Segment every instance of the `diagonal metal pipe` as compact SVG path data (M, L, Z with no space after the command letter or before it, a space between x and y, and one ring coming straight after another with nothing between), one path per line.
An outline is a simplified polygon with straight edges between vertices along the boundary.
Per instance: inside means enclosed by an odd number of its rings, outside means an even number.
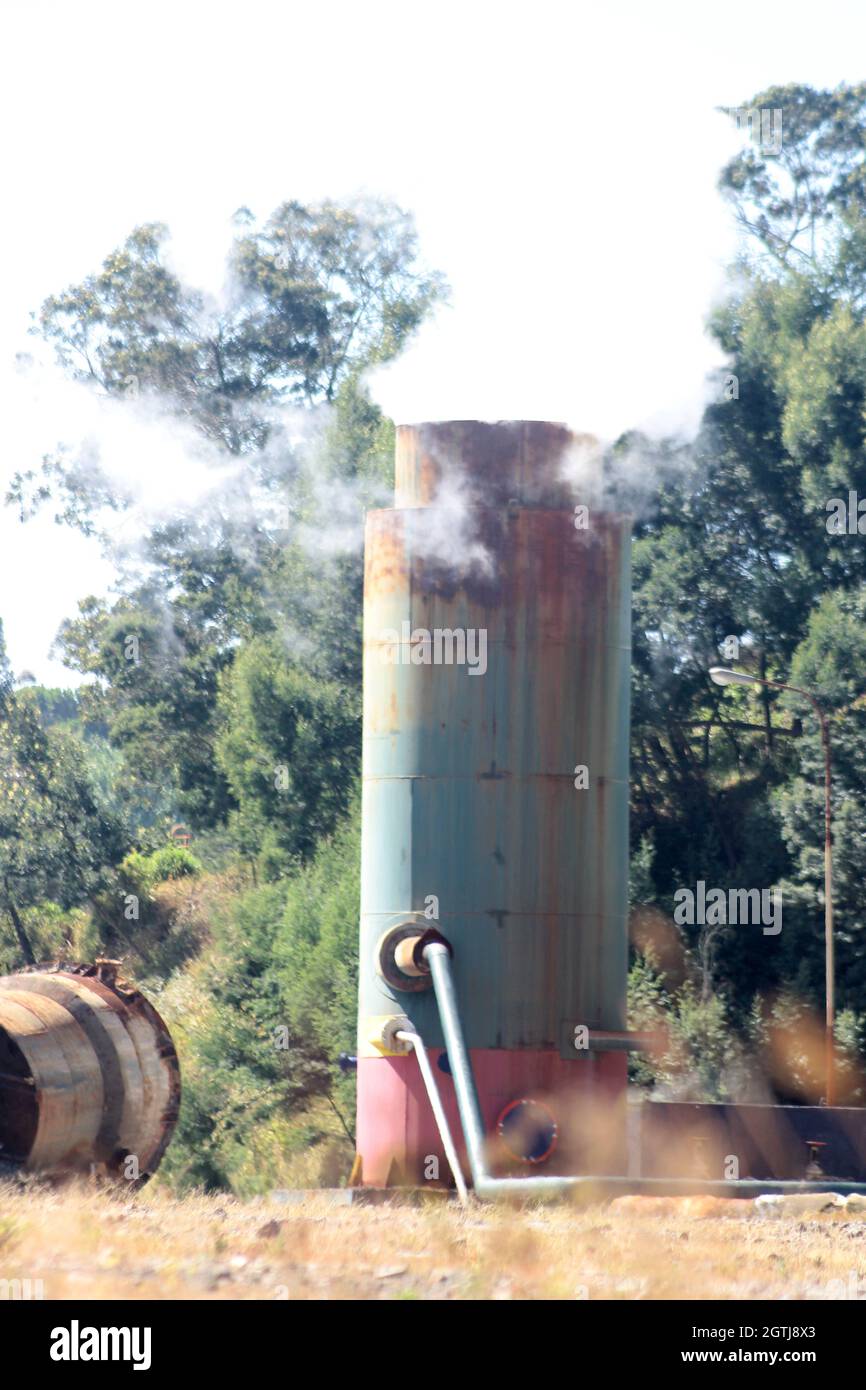
M465 1205L468 1201L468 1192L455 1145L423 1039L417 1031L408 1028L398 1031L395 1036L398 1040L411 1046L419 1063L419 1067L446 1155L459 1195L461 1203Z

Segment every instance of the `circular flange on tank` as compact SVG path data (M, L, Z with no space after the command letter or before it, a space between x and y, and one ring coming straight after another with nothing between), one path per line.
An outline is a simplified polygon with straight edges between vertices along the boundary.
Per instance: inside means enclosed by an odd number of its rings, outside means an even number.
M553 1113L545 1103L526 1097L522 1097L509 1103L502 1111L497 1120L496 1131L510 1157L523 1163L540 1164L550 1157L557 1144L559 1127Z
M376 968L381 977L391 988L404 992L421 992L431 988L432 981L429 972L420 969L412 962L412 950L404 949L419 942L429 924L421 916L417 919L408 918L389 928L380 938L376 953Z

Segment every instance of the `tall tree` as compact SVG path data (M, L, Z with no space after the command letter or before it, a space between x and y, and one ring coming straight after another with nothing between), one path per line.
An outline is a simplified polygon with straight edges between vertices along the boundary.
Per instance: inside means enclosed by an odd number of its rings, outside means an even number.
M130 843L122 821L103 807L83 763L82 755L73 738L42 728L35 703L24 694L8 701L0 722L0 909L12 926L23 963L32 964L36 959L23 917L26 910L48 899L67 909L83 903L101 886L106 870L123 856Z
M230 252L226 295L218 302L183 282L164 260L168 229L159 223L140 226L104 262L100 272L43 302L38 326L70 373L111 396L148 396L188 421L228 454L258 456L268 479L273 457L261 454L275 427L274 406L293 401L309 405L334 400L342 383L365 368L393 359L446 291L442 277L419 266L417 239L411 217L391 204L368 200L346 205L285 203L260 227L241 227ZM59 453L47 458L40 475L18 475L10 494L26 511L53 490L65 502L65 518L81 525L91 524L95 508L124 503L91 456L78 460Z
M734 991L744 1012L754 990L791 982L814 996L821 982L814 946L821 928L814 868L813 795L820 795L814 740L805 708L766 688L758 695L717 690L706 677L709 665L737 661L724 642L736 638L740 660L759 676L787 680L803 666L818 626L825 634L831 619L821 606L828 591L839 591L833 604L857 604L866 576L862 544L828 525L828 502L853 490L866 497L866 360L863 349L864 267L856 258L866 227L866 87L842 88L831 94L793 85L758 93L746 106L782 109L782 148L749 145L723 172L721 186L735 202L745 241L730 296L711 318L711 330L729 357L693 446L685 451L621 440L626 457L640 456L663 484L639 521L635 551L635 690L632 764L635 842L653 845L652 879L661 904L670 908L673 889L702 879L717 885L766 887L783 880L797 904L778 943L728 931L716 945L713 984ZM866 684L859 647L850 641L845 649L854 686ZM848 818L860 792L853 773L839 785ZM699 933L687 933L686 945L700 955ZM806 674L824 688L820 663Z
M861 215L866 189L864 162L866 118L866 83L820 91L799 83L773 87L758 93L737 112L779 112L781 123L777 138L761 141L755 129L753 142L726 164L720 176L719 187L732 203L747 240L783 269L817 261L826 243L826 234L838 234L841 222L849 233Z
M122 597L111 605L88 597L61 632L60 648L69 664L96 680L82 697L87 717L103 721L137 777L149 773L176 790L178 811L201 827L222 822L235 802L214 754L218 679L248 640L278 631L291 661L317 674L357 683L360 617L360 531L364 505L373 497L391 444L390 428L362 388L362 371L396 355L445 291L442 278L420 266L412 219L392 205L369 201L349 205L284 203L261 227L242 217L229 262L229 291L218 305L180 281L164 259L165 228L138 228L96 275L45 302L39 323L69 371L104 394L143 398L193 424L218 452L244 461L212 503L153 527L121 579ZM58 452L36 474L18 476L9 494L25 515L53 496L60 519L89 531L104 525L105 508L123 507L130 501L100 473L98 460ZM304 409L329 406L329 420L299 447L297 419L280 413L292 401ZM326 532L348 532L331 548Z

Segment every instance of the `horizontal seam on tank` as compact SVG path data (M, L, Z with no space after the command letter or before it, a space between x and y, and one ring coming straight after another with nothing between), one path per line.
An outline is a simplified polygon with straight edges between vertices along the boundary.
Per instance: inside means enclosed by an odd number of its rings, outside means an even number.
M605 641L600 643L583 641L576 639L559 639L541 634L541 641L537 638L520 639L519 647L521 652L535 650L539 645L585 652L588 646L597 647L607 651L631 652L631 644ZM420 646L420 641L398 639L391 641L385 638L366 638L362 644L365 649L379 650L399 648L411 650ZM506 647L517 649L518 645L513 638L493 636L487 627L487 646ZM462 661L444 662L406 662L407 665L449 665L460 666L468 663ZM476 618L483 614L473 614L464 615ZM382 662L383 667L397 664ZM457 627L448 631L461 631L461 626ZM423 615L428 617L432 614L428 611Z
M548 780L574 780L574 772L550 773L538 772L526 773L512 772L508 770L498 770L494 773L480 770L476 773L460 774L443 774L435 775L419 773L389 774L363 773L361 781L402 781L419 780L449 782L464 781L493 781L509 779L523 781L543 779ZM607 774L595 774L596 783L601 783L627 786L630 779L612 777Z
M518 917L530 919L545 918L561 918L567 920L572 920L590 917L596 920L606 920L621 922L623 914L608 914L597 912L580 912L562 913L542 911L499 909L492 908L461 911L441 914L437 921L457 921L467 917L479 917L487 919L501 917ZM423 916L423 909L408 909L386 910L362 910L360 914L362 920L369 917Z
M574 511L572 506L557 506L519 502L515 507L505 503L495 506L467 503L466 510L473 512L486 512L496 515L520 513L543 514L549 516L559 516L573 522ZM366 516L373 518L398 515L408 512L429 512L446 510L446 506L427 501L386 508L370 508ZM607 511L595 506L591 501L574 505L586 505L594 515L596 525L600 520L606 527L633 526L634 517L629 513ZM590 525L584 528L574 528L582 535L592 535L594 526Z

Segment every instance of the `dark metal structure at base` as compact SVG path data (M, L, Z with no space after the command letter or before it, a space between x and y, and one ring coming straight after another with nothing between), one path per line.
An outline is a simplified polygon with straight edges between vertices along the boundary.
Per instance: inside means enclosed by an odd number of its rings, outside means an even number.
M632 1118L632 1145L642 1177L665 1178L674 1173L689 1178L720 1178L735 1166L740 1176L758 1181L805 1181L866 1183L866 1108L757 1104L690 1103L667 1101L648 1101L635 1106Z

